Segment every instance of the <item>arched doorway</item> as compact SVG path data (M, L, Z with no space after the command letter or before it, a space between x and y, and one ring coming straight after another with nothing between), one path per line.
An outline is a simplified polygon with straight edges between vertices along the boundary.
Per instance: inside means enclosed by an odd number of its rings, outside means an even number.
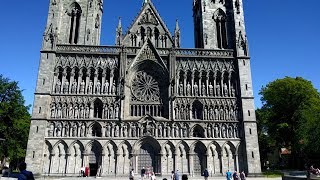
M194 173L197 175L201 175L203 171L207 168L207 162L206 147L201 142L197 142L194 148L195 155L194 158Z
M102 160L102 148L100 144L96 141L94 141L91 146L89 150L89 155L88 153L89 160L90 176L96 176L99 166L101 166Z
M142 141L138 154L138 168L137 170L138 172L143 168L147 169L155 173L156 174L161 174L161 159L160 150L161 148L159 144L156 140L149 138L142 140Z

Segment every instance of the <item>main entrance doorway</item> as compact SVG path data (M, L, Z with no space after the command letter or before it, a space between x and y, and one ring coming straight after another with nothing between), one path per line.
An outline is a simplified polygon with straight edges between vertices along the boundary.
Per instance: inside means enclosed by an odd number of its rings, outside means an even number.
M151 142L147 141L149 142L145 142L141 145L138 158L138 170L136 171L140 172L141 169L145 168L147 172L148 171L153 172L157 175L160 175L161 173L161 165L160 146L152 143L154 143L155 142Z
M101 153L102 149L101 145L96 142L93 142L92 146L90 150L91 150L89 154L89 162L90 176L96 176L98 172L99 166L101 166L102 156L101 157L102 151Z

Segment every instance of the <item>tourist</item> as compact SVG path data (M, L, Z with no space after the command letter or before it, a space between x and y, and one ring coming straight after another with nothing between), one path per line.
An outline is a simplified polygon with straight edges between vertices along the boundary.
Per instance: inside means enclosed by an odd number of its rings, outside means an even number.
M176 172L174 176L174 180L179 180L179 173L177 169Z
M156 177L153 171L151 174L151 180L156 180Z
M227 180L231 180L232 179L232 175L230 171L228 170L226 173L226 178Z
M246 180L246 176L244 171L242 171L240 175L240 179L242 180Z
M170 180L175 180L175 175L174 171L172 171L171 178Z
M34 177L32 172L31 171L27 171L26 169L26 165L27 166L25 162L21 162L23 163L20 163L19 167L20 173L18 177L18 180L34 180Z
M141 179L144 180L146 172L145 168L143 167L141 170Z
M233 176L233 180L239 180L239 177L237 171L234 171Z
M133 168L130 172L129 178L130 180L134 180L134 170Z
M207 180L208 180L209 174L208 170L206 169L208 168L206 168L203 173L204 179Z

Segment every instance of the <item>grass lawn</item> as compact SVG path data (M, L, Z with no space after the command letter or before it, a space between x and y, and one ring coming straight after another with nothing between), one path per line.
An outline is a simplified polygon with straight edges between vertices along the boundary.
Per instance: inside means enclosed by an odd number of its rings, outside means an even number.
M263 172L264 177L272 178L281 177L282 176L282 172L278 171L267 171Z

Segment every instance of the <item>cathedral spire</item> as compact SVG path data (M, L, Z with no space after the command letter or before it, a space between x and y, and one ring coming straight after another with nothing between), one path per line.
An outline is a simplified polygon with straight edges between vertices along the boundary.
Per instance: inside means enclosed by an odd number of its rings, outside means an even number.
M115 44L120 46L122 43L123 36L122 31L122 26L121 17L119 17L118 27L116 29L116 38L115 42L116 40Z
M146 3L150 3L151 0L143 0L143 5L148 4Z
M178 18L176 21L176 24L174 32L174 40L175 46L176 48L180 48L180 38L181 40L180 35L180 29L178 21Z

